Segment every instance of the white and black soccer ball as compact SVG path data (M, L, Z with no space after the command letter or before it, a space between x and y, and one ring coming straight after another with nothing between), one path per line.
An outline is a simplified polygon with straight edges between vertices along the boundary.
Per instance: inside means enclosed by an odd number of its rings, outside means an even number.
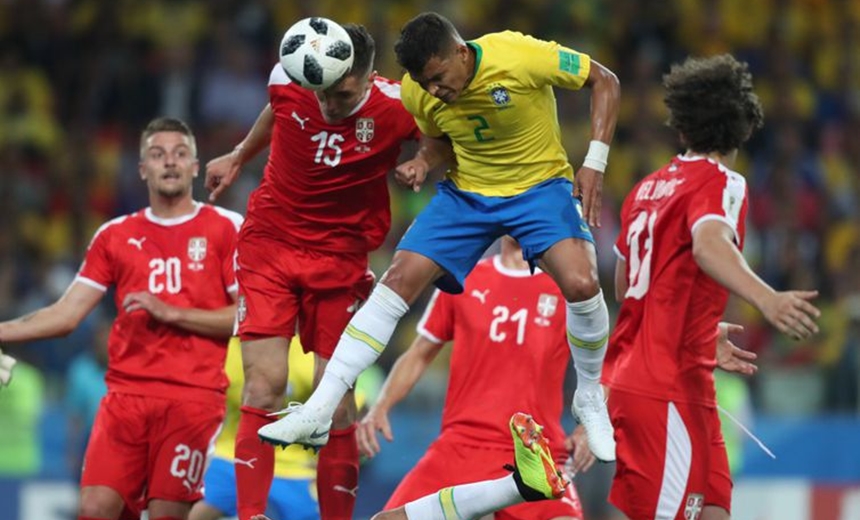
M298 21L287 30L280 45L280 62L288 77L300 86L313 90L324 90L340 80L351 68L354 57L354 52L352 42L346 30L334 21L320 17L313 17Z

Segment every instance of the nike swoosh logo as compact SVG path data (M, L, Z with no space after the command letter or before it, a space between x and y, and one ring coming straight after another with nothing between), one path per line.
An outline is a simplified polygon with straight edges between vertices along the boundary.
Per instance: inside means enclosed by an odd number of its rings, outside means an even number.
M314 432L309 435L309 438L314 439L318 439L324 437L329 434L329 430L326 430L322 432L318 432L316 429Z

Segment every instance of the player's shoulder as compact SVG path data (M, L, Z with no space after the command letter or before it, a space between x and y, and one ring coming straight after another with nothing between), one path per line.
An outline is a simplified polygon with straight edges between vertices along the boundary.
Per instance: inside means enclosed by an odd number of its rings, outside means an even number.
M94 239L100 236L107 236L116 233L120 233L132 229L137 225L138 225L143 217L144 210L140 210L135 212L115 217L102 224L96 231L93 236Z
M277 85L281 85L285 86L291 84L292 82L284 70L280 63L276 63L270 72L268 84L270 86Z
M728 186L734 188L746 188L746 180L744 176L738 172L711 158L703 157L697 157L689 158L682 155L678 155L669 166L669 169L677 165L684 168L684 177L693 183L700 184L707 184L714 183Z
M514 44L521 42L530 38L531 37L519 31L511 30L503 30L505 31L494 32L485 34L472 41L481 45L507 45Z
M402 87L401 82L381 76L376 76L373 80L373 85L385 98L394 100L399 103L401 98L401 93Z
M200 215L207 220L213 220L217 222L221 222L237 231L239 230L243 222L244 218L240 213L219 206L208 204L201 204Z

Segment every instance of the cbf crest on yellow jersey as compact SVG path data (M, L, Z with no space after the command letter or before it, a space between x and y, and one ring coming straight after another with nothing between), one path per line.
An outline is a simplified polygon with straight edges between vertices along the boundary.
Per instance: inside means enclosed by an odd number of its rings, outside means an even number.
M452 140L459 167L447 175L459 189L487 196L510 196L520 194L536 184L552 178L573 178L573 170L562 145L553 86L576 90L582 87L589 75L591 61L589 56L552 42L540 40L518 32L507 31L489 34L467 43L476 53L474 78L454 103L448 105L427 93L407 73L402 82L402 102L415 118L422 132L435 138L446 133Z

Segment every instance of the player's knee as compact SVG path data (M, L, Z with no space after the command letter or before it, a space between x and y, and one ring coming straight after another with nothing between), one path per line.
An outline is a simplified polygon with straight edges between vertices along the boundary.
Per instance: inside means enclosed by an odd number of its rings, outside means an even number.
M591 273L585 273L581 274L571 273L564 277L559 285L565 300L571 302L577 302L589 300L598 294L600 290L599 279Z
M274 409L281 406L286 389L286 381L273 380L262 373L248 372L243 387L243 405L263 409Z
M82 492L79 507L79 516L93 518L117 518L121 512L123 507L123 502L121 497L110 489L105 492L101 492L96 489L92 488L87 492Z

